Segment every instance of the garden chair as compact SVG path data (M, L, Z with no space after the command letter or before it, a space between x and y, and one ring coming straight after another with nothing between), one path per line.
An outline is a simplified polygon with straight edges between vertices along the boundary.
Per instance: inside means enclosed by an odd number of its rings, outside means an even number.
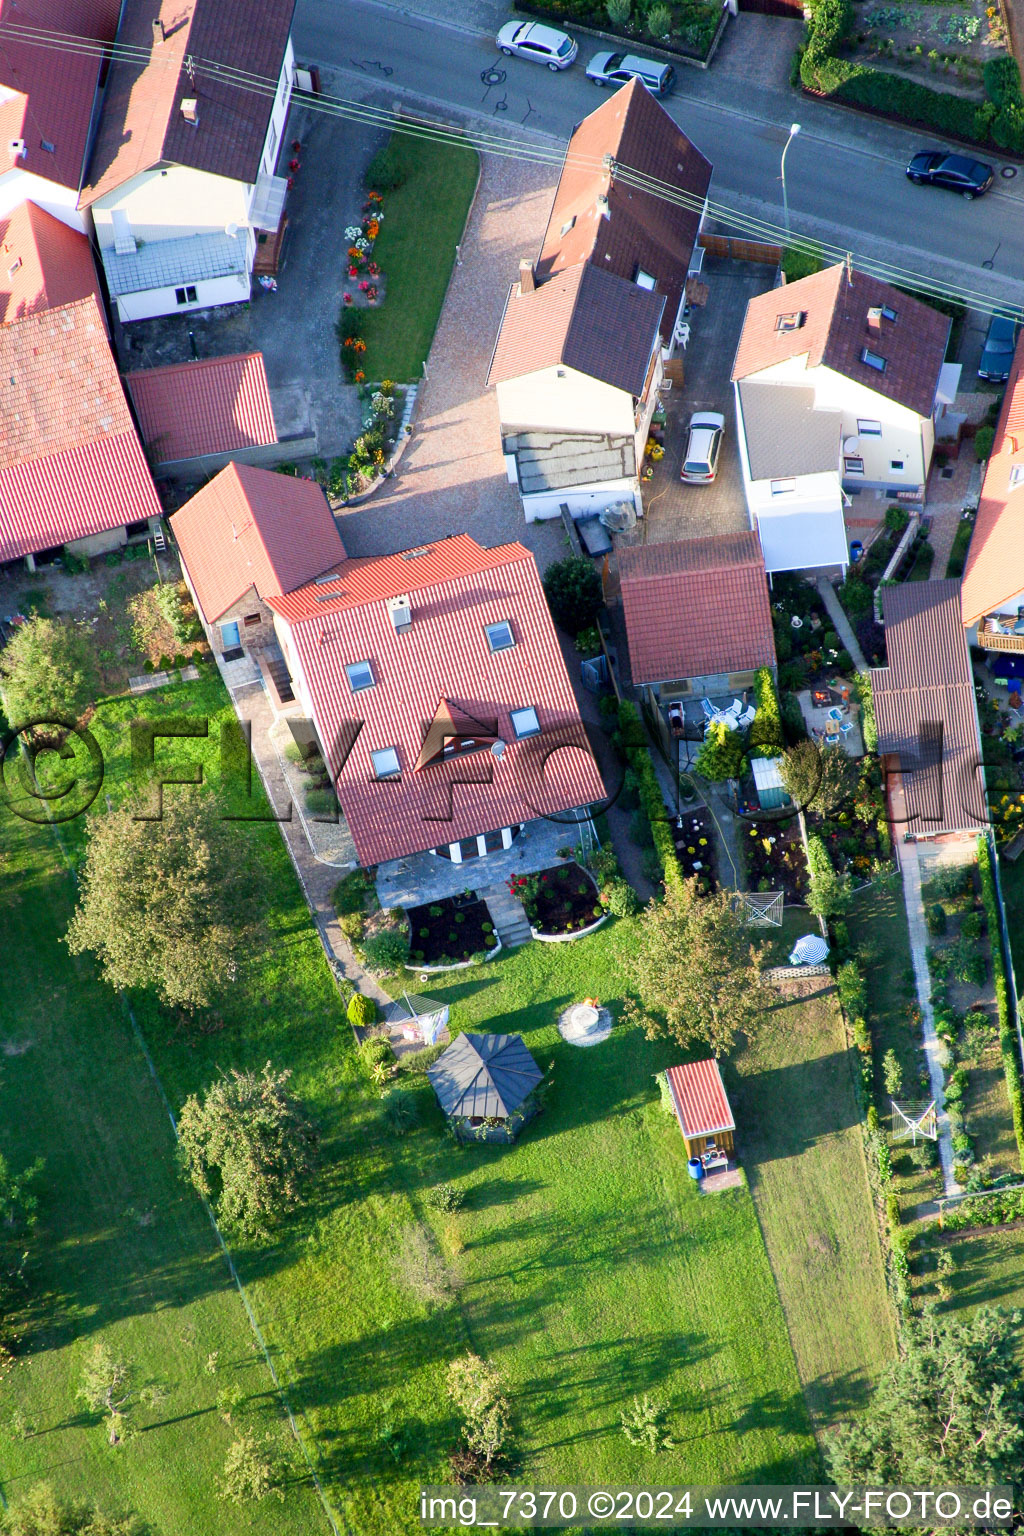
M738 724L740 728L745 729L750 726L756 716L757 712L756 706L752 704L742 711L738 717Z
M700 703L706 721L710 721L716 716L717 712L715 708L707 697L702 697Z

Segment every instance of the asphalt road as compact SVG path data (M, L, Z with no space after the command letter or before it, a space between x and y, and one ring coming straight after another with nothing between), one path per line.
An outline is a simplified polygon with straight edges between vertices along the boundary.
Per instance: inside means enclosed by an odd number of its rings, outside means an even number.
M896 126L802 98L791 91L754 85L713 68L705 72L681 67L679 85L665 105L682 128L713 162L712 201L737 214L783 226L779 160L794 115L802 125L785 162L793 232L834 243L846 251L951 285L957 294L978 306L977 295L1005 306L1024 306L1024 169L973 204L935 189L915 187L906 181L904 166L923 138ZM600 44L582 36L579 60L567 71L556 74L532 62L501 56L492 37L405 12L374 0L298 0L294 28L297 56L342 72L337 92L361 101L412 98L423 104L471 114L510 147L523 141L563 144L573 126L602 99L599 89L585 79L584 61Z

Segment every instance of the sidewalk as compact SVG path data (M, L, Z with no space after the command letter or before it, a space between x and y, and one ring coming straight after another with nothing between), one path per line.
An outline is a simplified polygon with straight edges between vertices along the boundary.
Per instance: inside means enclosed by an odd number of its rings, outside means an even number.
M935 1030L927 956L928 939L923 906L919 857L916 842L899 844L899 860L917 995L922 1017L923 1041L932 1095L935 1102L939 1132L938 1142L946 1196L959 1194L961 1188L953 1175L954 1157L949 1126L944 1107L944 1075L939 1060L939 1044Z
M852 658L859 672L867 670L867 664L858 641L851 625L831 583L824 574L819 574L816 581L817 587L838 635Z

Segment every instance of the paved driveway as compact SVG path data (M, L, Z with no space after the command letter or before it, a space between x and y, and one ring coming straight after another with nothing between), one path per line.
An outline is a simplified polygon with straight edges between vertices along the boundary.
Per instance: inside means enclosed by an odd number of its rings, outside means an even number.
M484 383L509 284L518 276L519 258L538 252L551 203L556 170L487 156L461 250L462 265L455 268L428 362L428 375L417 400L413 434L393 478L365 502L339 514L339 528L350 555L384 554L465 531L486 547L521 539L534 553L542 567L566 552L559 521L526 524L516 489L508 484L502 455L495 394Z
M661 542L744 531L749 528L738 449L733 389L729 379L748 300L771 287L774 273L770 266L709 258L703 269L709 295L705 306L694 306L690 315L691 336L683 356L684 382L665 397L667 419L664 457L644 491L646 542ZM684 485L679 478L689 415L700 408L724 413L726 432L716 482L705 486Z

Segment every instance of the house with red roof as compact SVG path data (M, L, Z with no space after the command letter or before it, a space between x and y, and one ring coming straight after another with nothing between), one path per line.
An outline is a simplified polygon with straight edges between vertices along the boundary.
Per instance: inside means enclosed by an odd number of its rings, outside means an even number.
M752 688L759 668L776 669L774 635L763 556L756 531L672 542L623 546L616 553L633 685L646 695L652 714L683 721L686 701L714 695L736 695Z
M2 0L0 7L0 219L6 218L21 204L29 200L74 230L88 232L88 212L79 205L94 109L104 58L99 45L112 43L118 28L120 0Z
M25 201L0 221L0 324L8 324L29 314L93 296L106 326L98 278L88 237L30 201Z
M36 309L0 326L0 377L5 378L4 409L0 414L0 563L24 557L33 570L37 559L66 550L88 557L124 544L130 536L150 534L162 512L110 348L104 318L94 294L54 308Z
M510 482L518 486L527 520L555 517L564 503L577 518L625 501L641 511L639 472L665 364L680 338L687 279L702 253L697 248L712 168L641 82L633 79L579 124L570 138L539 257L521 260L518 280L510 288L487 377L495 387L506 468ZM644 179L653 178L683 195L671 201L645 190Z
M1017 675L1024 675L1024 334L1017 345L982 486L981 495L962 580L961 613L971 641L986 650L1018 653L1019 662L1010 669Z
M275 174L296 70L290 32L295 0L124 0L116 39L120 49L105 78L97 129L78 206L90 212L110 295L122 322L247 300L259 233L278 231L288 182ZM276 85L264 91L247 90L223 73L223 66Z
M125 380L138 418L143 439L158 474L184 473L197 477L224 467L228 461L269 464L276 460L278 435L262 352L187 361L128 373Z
M848 565L848 528L877 525L890 501L922 506L938 422L955 397L960 367L944 363L951 324L947 317L872 276L839 264L753 298L749 301L733 367L740 458L751 526L759 531L767 572Z
M346 553L322 488L315 482L232 461L169 519L184 574L213 653L220 657L262 652L275 646L275 614L270 600L305 586L311 580L345 560Z

